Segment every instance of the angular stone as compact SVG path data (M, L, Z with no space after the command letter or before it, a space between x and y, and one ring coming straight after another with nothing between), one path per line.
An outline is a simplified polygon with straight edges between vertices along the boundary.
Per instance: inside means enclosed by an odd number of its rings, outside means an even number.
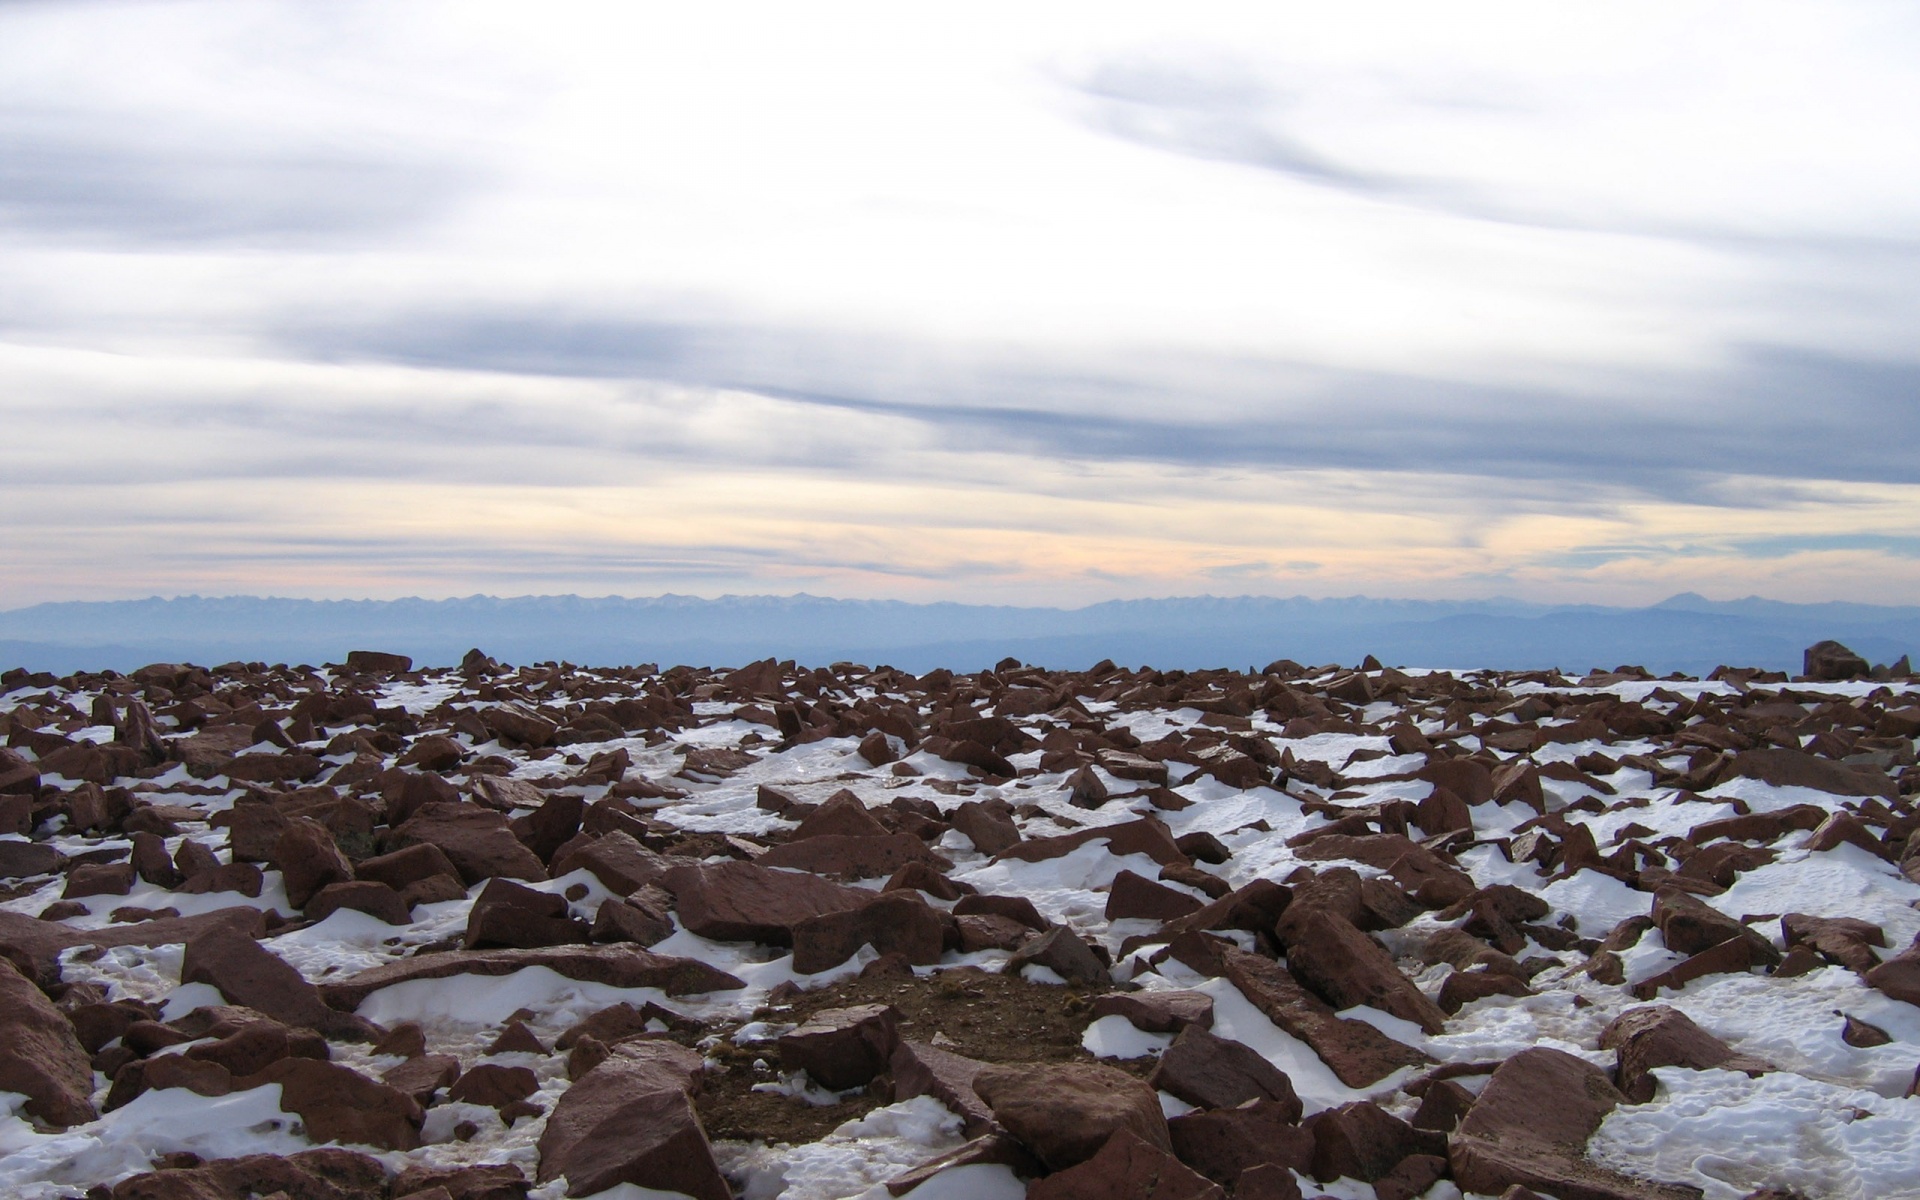
M1737 1053L1678 1010L1661 1005L1630 1009L1614 1019L1600 1035L1599 1048L1616 1050L1615 1083L1628 1102L1638 1104L1652 1100L1656 1087L1653 1069L1676 1066L1695 1070L1714 1069L1739 1070L1755 1076L1772 1068L1763 1060Z
M399 891L418 881L439 875L460 882L460 873L451 860L435 845L419 843L380 856L365 859L356 866L355 873L359 879L381 882Z
M289 903L302 910L314 895L329 884L352 881L354 877L353 867L338 847L332 835L324 825L308 817L295 817L289 821L275 842L271 860L281 872Z
M1330 1006L1304 988L1277 962L1236 949L1221 951L1222 971L1243 995L1280 1028L1311 1046L1328 1067L1349 1087L1370 1087L1403 1067L1430 1064L1428 1055L1394 1040L1367 1023L1338 1017Z
M1095 998L1090 1016L1096 1019L1110 1015L1121 1015L1143 1032L1176 1033L1190 1026L1209 1030L1213 1024L1214 1008L1213 998L1205 992L1177 990L1155 990L1151 991L1109 993Z
M1310 1168L1314 1143L1312 1135L1298 1125L1299 1106L1272 1101L1253 1100L1237 1107L1189 1112L1168 1120L1173 1150L1182 1161L1209 1178L1230 1185L1252 1170L1266 1165L1305 1172Z
M1338 1010L1365 1004L1419 1025L1431 1035L1444 1032L1446 1015L1399 971L1385 950L1346 920L1326 913L1313 913L1297 928L1289 941L1287 963L1294 973Z
M970 839L981 853L990 856L1000 854L1021 841L1021 834L1009 815L980 802L968 801L959 806L949 817L952 826Z
M375 990L418 979L439 979L462 975L498 977L531 967L543 967L571 979L624 988L657 987L672 995L687 995L744 988L743 982L696 959L663 956L625 944L598 946L452 951L410 957L357 973L344 980L322 984L320 990L329 1003L340 1009L356 1009Z
M366 1040L369 1027L351 1015L330 1009L315 986L254 938L230 929L216 929L187 941L181 971L181 983L206 983L216 988L229 1002L253 1009L290 1026L313 1029L325 1034Z
M552 872L555 877L580 869L587 869L608 888L621 895L627 895L647 885L659 883L669 869L678 864L674 858L657 854L649 850L631 835L623 831L613 831L587 842L562 848L554 857Z
M757 859L757 865L769 868L789 868L842 879L886 878L911 862L922 862L941 872L951 868L951 862L928 848L919 838L906 833L865 836L825 834L773 847Z
M1029 964L1047 967L1068 982L1085 985L1104 985L1110 982L1110 976L1106 966L1085 942L1068 927L1058 926L1025 942L1009 959L1004 968L1006 974L1017 976Z
M789 837L789 842L824 836L874 837L885 836L890 832L869 810L863 801L851 791L842 789L804 817Z
M281 1089L281 1108L299 1114L309 1137L317 1141L353 1142L390 1150L411 1150L420 1146L419 1131L424 1115L419 1104L407 1093L370 1079L344 1066L308 1058L285 1058L257 1073L234 1081L237 1091L277 1083Z
M662 878L661 885L675 896L680 924L689 931L711 940L760 942L778 947L792 944L792 927L807 918L863 907L873 893L840 885L809 875L771 869L757 864L736 861L720 864L699 864L673 868Z
M450 1086L460 1075L460 1061L453 1055L423 1053L391 1068L381 1078L386 1084L408 1094L423 1106L430 1104L435 1093L440 1089Z
M840 1091L863 1086L886 1069L899 1043L898 1030L900 1015L891 1005L871 1004L846 1008L821 1010L778 1040L781 1065L787 1070L803 1070L826 1089Z
M643 1041L615 1046L608 1058L576 1080L561 1097L539 1138L539 1184L565 1177L568 1196L592 1195L625 1182L660 1191L678 1191L699 1200L731 1200L733 1194L720 1172L688 1094L702 1063L697 1053L669 1042Z
M1287 1075L1244 1043L1219 1037L1194 1025L1186 1026L1162 1055L1148 1079L1148 1084L1200 1108L1232 1108L1255 1099L1279 1104L1291 1121L1298 1121L1303 1108Z
M1162 1151L1172 1148L1156 1092L1138 1079L1115 1068L1097 1064L1069 1063L1065 1064L998 1064L982 1067L973 1080L974 1091L987 1103L995 1119L1031 1150L1051 1170L1060 1171L1091 1159L1117 1130L1127 1129Z
M1027 1187L1027 1200L1224 1200L1224 1189L1187 1167L1164 1147L1146 1141L1129 1128L1115 1130L1098 1152L1084 1162L1036 1181Z
M485 947L528 948L585 944L588 939L588 924L569 916L568 904L563 896L537 891L504 878L489 879L470 910L463 943L469 949Z
M539 881L548 878L544 864L513 835L506 816L471 804L427 804L392 832L400 844L425 843L438 847L458 870L463 881L469 885L494 877Z
M411 919L408 907L398 892L385 884L371 881L329 883L310 899L305 907L305 915L312 921L319 921L344 908L365 913L390 925L401 926L409 924Z
M1109 920L1140 918L1164 922L1188 915L1203 907L1203 902L1189 894L1150 880L1129 870L1122 870L1116 876L1111 886L1104 914Z
M845 962L866 944L882 954L901 954L910 964L925 965L939 963L945 933L939 913L912 891L879 894L859 908L829 913L805 919L790 927L794 954L793 970L798 974L814 974Z
M1319 1112L1303 1124L1314 1143L1311 1174L1323 1184L1342 1177L1372 1182L1384 1177L1409 1155L1430 1151L1444 1151L1444 1139L1436 1134L1418 1130L1369 1101L1357 1101Z
M66 1126L94 1120L97 1115L91 1101L93 1077L87 1053L81 1046L74 1027L33 983L8 963L0 961L0 1028L6 1031L0 1042L0 1091L20 1093L26 1097L25 1112L52 1125Z
M973 1087L973 1081L986 1064L922 1042L901 1039L892 1053L888 1067L894 1079L894 1100L900 1101L923 1095L930 1095L962 1118L964 1129L969 1137L978 1137L994 1125L992 1113Z

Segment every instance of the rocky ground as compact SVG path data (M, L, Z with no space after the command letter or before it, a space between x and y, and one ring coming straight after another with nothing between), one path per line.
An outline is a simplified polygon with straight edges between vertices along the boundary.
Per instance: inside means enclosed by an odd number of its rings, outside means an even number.
M1308 668L1283 660L1258 673L999 668L973 675L765 662L734 671L501 667L477 652L452 672L367 653L334 667L156 665L132 674L0 677L0 1160L5 1195L130 1200L498 1200L568 1196L915 1200L1242 1197L1883 1197L1920 1195L1920 813L1920 684L1827 647L1810 656L1811 679L1725 669L1709 679Z

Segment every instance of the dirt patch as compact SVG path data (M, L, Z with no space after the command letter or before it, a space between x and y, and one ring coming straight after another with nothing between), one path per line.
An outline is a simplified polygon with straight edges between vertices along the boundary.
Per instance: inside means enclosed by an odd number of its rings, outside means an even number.
M771 1023L794 1024L823 1009L873 1003L891 1004L900 1011L902 1036L919 1041L935 1041L952 1052L990 1062L1091 1061L1080 1044L1095 991L1039 984L971 968L960 968L925 977L858 977L763 1008L755 1017ZM883 1075L864 1092L830 1106L816 1106L785 1094L752 1091L755 1084L772 1084L778 1079L778 1045L771 1041L722 1045L711 1055L725 1063L724 1069L706 1072L697 1108L710 1138L800 1144L819 1140L841 1124L892 1101L891 1079Z

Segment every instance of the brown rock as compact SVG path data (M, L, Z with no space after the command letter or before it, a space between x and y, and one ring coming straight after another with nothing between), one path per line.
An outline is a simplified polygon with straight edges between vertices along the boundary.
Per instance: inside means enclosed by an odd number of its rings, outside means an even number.
M1051 927L1049 922L1042 917L1029 898L1022 896L1000 895L969 895L959 900L951 911L957 916L990 915L1008 918L1036 931L1044 931Z
M1371 1101L1357 1101L1315 1114L1303 1124L1314 1140L1311 1174L1322 1183L1343 1177L1373 1182L1386 1176L1409 1155L1444 1149L1444 1141L1436 1134L1420 1131L1388 1113Z
M1180 990L1108 993L1094 1000L1091 1016L1096 1019L1110 1015L1121 1015L1143 1032L1176 1033L1190 1026L1209 1030L1213 1024L1214 1008L1213 998L1204 992Z
M533 1071L525 1067L480 1063L467 1070L448 1091L449 1102L466 1102L501 1109L524 1100L538 1091L538 1079Z
M1400 972L1384 949L1347 921L1326 913L1313 913L1295 931L1288 944L1288 963L1294 974L1338 1010L1365 1004L1419 1025L1431 1035L1445 1030L1445 1014Z
M878 894L859 908L827 913L799 921L790 928L794 957L793 970L798 974L814 974L851 959L862 945L871 945L882 954L900 954L911 964L922 965L937 963L942 953L944 932L940 914L912 891Z
M419 1128L424 1116L419 1104L403 1091L367 1078L348 1068L313 1058L287 1058L272 1064L260 1072L235 1081L236 1090L275 1084L281 1085L281 1108L299 1114L310 1139L359 1143L390 1150L410 1150L419 1147Z
M1787 913L1781 919L1782 936L1788 948L1805 943L1830 960L1862 974L1869 972L1879 961L1872 948L1887 946L1885 933L1878 925L1852 918L1821 918L1799 913Z
M34 984L8 963L0 962L0 1025L7 1033L0 1041L0 1090L26 1095L26 1113L50 1124L64 1126L93 1120L97 1116L90 1098L93 1080L87 1052L81 1046L73 1026Z
M989 1105L995 1119L1031 1150L1050 1170L1061 1171L1091 1159L1117 1130L1127 1129L1155 1148L1171 1150L1167 1126L1155 1092L1138 1079L1114 1068L1093 1063L993 1065L980 1069L973 1082L975 1092Z
M1277 962L1236 949L1221 950L1221 965L1226 976L1252 1004L1288 1034L1308 1043L1341 1081L1351 1087L1369 1087L1402 1068L1431 1062L1426 1054L1394 1040L1367 1023L1338 1017L1327 1003L1306 990Z
M589 841L561 848L555 855L551 871L555 877L585 868L609 889L624 896L651 884L658 884L668 870L676 864L674 859L651 852L629 833L616 830Z
M1455 1182L1464 1190L1495 1195L1514 1185L1542 1190L1564 1200L1698 1200L1701 1192L1689 1187L1636 1180L1591 1164L1584 1157L1586 1141L1621 1098L1602 1070L1560 1051L1538 1046L1511 1057L1497 1069L1450 1142L1448 1154Z
M62 899L73 899L101 895L128 895L137 877L131 863L78 863L68 868L65 887L62 893Z
M381 1078L386 1084L409 1095L423 1106L430 1104L436 1091L452 1084L460 1075L460 1063L458 1058L450 1055L422 1053L388 1070Z
M1697 1070L1718 1068L1758 1075L1772 1068L1765 1061L1739 1054L1677 1010L1662 1005L1630 1009L1613 1020L1600 1035L1599 1047L1617 1051L1616 1084L1628 1102L1638 1104L1651 1100L1656 1090L1653 1068L1676 1066Z
M1190 1169L1163 1147L1148 1142L1128 1128L1116 1129L1097 1153L1085 1161L1032 1183L1027 1190L1028 1200L1225 1200L1223 1188Z
M672 935L676 931L670 913L672 897L658 886L647 886L624 898L603 902L597 911L590 932L590 940L597 943L614 942L629 942L643 947L650 946Z
M960 805L949 817L952 826L967 836L981 853L989 855L1000 854L1020 842L1021 836L1010 815L989 807L981 802L967 801Z
M1181 1160L1210 1179L1233 1185L1249 1171L1268 1166L1305 1172L1311 1167L1314 1137L1298 1124L1298 1106L1257 1100L1232 1108L1191 1111L1168 1121L1173 1150Z
M443 876L459 882L460 873L453 863L436 845L420 843L383 855L366 859L359 863L355 873L359 879L381 882L399 891L412 883L435 876Z
M1882 770L1869 766L1840 763L1800 751L1781 748L1764 748L1739 752L1727 768L1727 776L1751 778L1777 786L1799 786L1844 796L1880 796L1892 801L1898 798L1897 786Z
M660 880L663 887L675 896L680 925L699 936L722 941L753 941L779 946L792 944L792 927L807 918L863 907L873 894L808 875L773 870L758 864L735 861L722 864L700 864L673 868Z
M862 1086L887 1069L899 1042L898 1030L900 1014L890 1005L871 1004L854 1007L822 1010L813 1014L801 1025L778 1040L781 1064L787 1070L804 1070L822 1086L837 1092Z
M790 868L843 879L885 878L911 862L923 862L941 871L951 869L951 862L928 848L919 838L910 833L868 836L823 834L773 847L757 860L757 865L770 868Z
M732 1193L717 1166L688 1094L701 1065L699 1054L670 1042L640 1041L615 1046L608 1058L576 1080L556 1105L539 1140L539 1184L564 1176L570 1196L591 1195L624 1182L658 1190L683 1192L697 1200L731 1200Z
M330 883L311 898L305 907L305 915L312 921L319 921L342 909L349 909L365 913L388 924L399 926L409 924L411 919L408 907L397 892L386 884L368 881Z
M1906 949L1869 971L1865 977L1865 982L1888 996L1911 1004L1920 1005L1920 936Z
M743 982L698 960L665 956L625 944L596 946L450 951L410 957L357 973L347 979L321 985L320 991L335 1008L354 1009L376 990L417 979L438 979L467 974L496 977L537 965L572 979L628 988L657 987L674 996L739 989Z
M1006 974L1017 976L1027 964L1045 966L1068 982L1086 985L1104 985L1110 982L1110 976L1106 966L1085 942L1065 926L1058 926L1023 943L1009 959L1004 968Z
M968 1137L978 1137L993 1125L992 1113L973 1088L973 1080L986 1064L921 1042L901 1039L892 1053L889 1066L894 1082L894 1100L899 1101L922 1095L930 1095L961 1117Z
M187 941L180 978L183 983L201 982L214 986L229 1002L251 1008L285 1024L315 1030L329 1035L365 1039L369 1028L356 1017L329 1009L318 990L294 969L253 938L232 929L215 929Z
M513 835L506 816L472 804L427 804L393 831L393 836L401 845L418 842L436 846L450 860L468 885L495 877L539 881L548 877L545 867L533 853Z
M1719 912L1689 893L1674 887L1661 887L1656 893L1651 915L1668 948L1678 953L1693 955L1717 946L1731 938L1752 943L1758 961L1777 962L1779 955L1765 938L1735 919Z
M887 835L890 831L868 809L864 802L850 790L842 789L804 817L789 837L789 842L823 836L876 837Z
M568 904L563 896L538 891L504 878L489 879L470 910L463 943L467 948L494 947L525 948L585 944L588 939L588 924L569 916Z
M1148 1079L1150 1085L1200 1108L1231 1108L1252 1100L1273 1101L1292 1114L1290 1119L1297 1122L1303 1109L1287 1075L1249 1047L1237 1041L1221 1038L1197 1026L1187 1025L1162 1055Z
M1192 913L1203 907L1203 903L1191 895L1149 880L1129 870L1121 870L1113 880L1104 914L1110 920L1138 918L1160 921L1172 920Z
M1803 673L1809 680L1825 682L1868 678L1871 673L1870 663L1837 641L1823 640L1807 648L1803 657Z
M584 799L574 795L541 793L520 781L505 781L482 775L475 780L475 794L491 807L504 811L517 807L532 807L533 811L512 820L509 828L542 862L551 862L558 851L579 833L585 809ZM536 794L529 796L507 789L506 783L517 784ZM567 872L555 869L551 872L556 876Z
M314 895L329 884L351 881L354 877L352 865L341 852L327 828L311 818L297 817L289 820L274 845L271 860L281 871L289 902L302 910Z
M1023 841L1002 851L998 857L1034 862L1061 857L1089 842L1104 841L1109 852L1117 856L1143 853L1163 866L1190 861L1179 850L1166 826L1151 816L1130 822L1086 828L1070 834Z

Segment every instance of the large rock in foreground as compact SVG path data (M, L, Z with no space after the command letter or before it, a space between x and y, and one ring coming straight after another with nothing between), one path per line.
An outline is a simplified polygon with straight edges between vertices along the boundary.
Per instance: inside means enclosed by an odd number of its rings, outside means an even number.
M25 1094L27 1114L53 1125L70 1125L93 1120L97 1116L90 1097L93 1078L88 1058L67 1018L59 1012L35 984L8 963L0 962L0 1061L0 1091Z
M703 1063L698 1053L667 1041L640 1041L616 1045L608 1058L572 1084L558 1102L539 1141L539 1183L565 1177L568 1196L588 1196L625 1183L661 1191L680 1192L699 1200L731 1200L732 1193L718 1167L688 1094Z
M974 1090L988 1105L997 1120L1051 1170L1060 1171L1091 1159L1119 1129L1129 1130L1151 1146L1170 1152L1171 1140L1156 1092L1142 1081L1115 1068L1091 1063L991 1065L980 1070L973 1080Z

